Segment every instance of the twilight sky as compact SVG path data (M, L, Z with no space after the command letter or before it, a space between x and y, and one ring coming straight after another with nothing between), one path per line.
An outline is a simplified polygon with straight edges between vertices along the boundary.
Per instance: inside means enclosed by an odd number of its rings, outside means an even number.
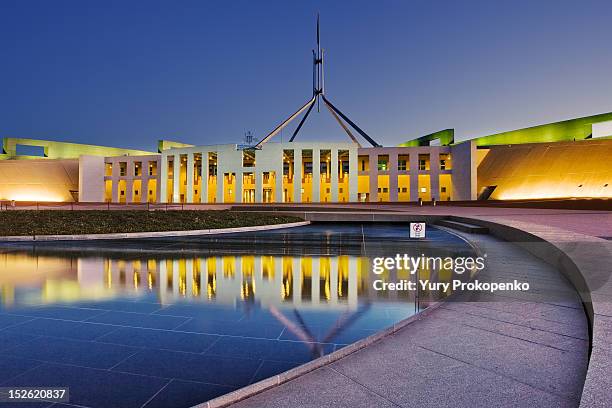
M407 0L403 1L128 1L0 0L0 137L26 137L156 150L156 141L161 138L199 144L240 142L246 129L261 138L311 97L312 78L311 50L315 45L315 15L320 10L322 44L326 51L326 96L378 142L389 146L434 131L454 126L458 140L554 121L612 111L611 1L548 0L478 1ZM297 140L348 140L323 106L320 114L313 112ZM287 141L293 128L281 135Z

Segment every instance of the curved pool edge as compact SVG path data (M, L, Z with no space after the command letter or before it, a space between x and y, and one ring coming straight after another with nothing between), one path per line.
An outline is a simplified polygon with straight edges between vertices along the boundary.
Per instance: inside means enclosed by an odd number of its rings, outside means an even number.
M323 356L276 375L246 386L234 391L196 405L191 408L217 408L226 407L250 397L290 381L335 362L369 346L385 338L392 335L418 320L422 320L449 300L459 294L453 293L431 304L427 308L369 336L348 345L327 355ZM463 236L450 229L436 225L435 227L455 236L464 241L474 250L477 255L481 254L480 248ZM475 274L470 280L476 278Z
M61 235L7 236L0 236L0 242L39 242L62 241L80 241L103 240L132 239L175 237L190 236L211 235L272 230L305 226L310 224L310 221L299 221L299 222L253 226L216 229L173 231L158 231L127 233L89 234Z
M311 361L279 374L241 388L208 401L194 406L191 408L218 408L228 406L302 376L315 370L328 365L371 345L393 334L414 322L422 319L441 306L448 297L432 304L422 311L407 318L387 328L348 345L327 355L323 356Z
M612 406L612 354L609 350L612 346L612 283L609 271L612 264L612 242L604 239L558 228L513 220L486 216L478 219L469 217L451 217L458 221L464 221L489 228L491 234L504 240L517 242L523 249L559 270L570 282L580 296L589 325L589 353L588 366L579 406L583 408ZM544 245L524 245L535 241Z
M589 349L588 367L580 401L580 408L607 406L612 405L612 393L608 379L612 365L612 353L605 351L603 345L612 346L612 330L607 330L612 324L612 307L610 302L598 301L593 300L592 284L589 284L589 271L597 275L598 268L609 266L612 258L609 248L611 243L602 239L543 225L531 224L509 219L501 219L494 217L451 217L454 219L489 228L491 235L503 240L517 243L526 251L555 268L565 276L580 296L589 325ZM367 347L393 334L414 322L425 318L453 296L452 295L431 305L423 311L397 323L390 327L327 355L282 373L197 405L193 408L225 407L295 379ZM581 240L588 243L595 241L606 246L597 258L584 247L576 249L575 242ZM612 283L608 282L604 292L599 294L612 299ZM535 248L519 244L523 242L538 242L544 244Z

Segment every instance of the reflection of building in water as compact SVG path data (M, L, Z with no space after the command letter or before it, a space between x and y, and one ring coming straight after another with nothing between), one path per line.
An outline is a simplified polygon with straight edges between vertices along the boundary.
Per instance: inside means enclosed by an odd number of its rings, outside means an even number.
M3 304L10 304L17 295L17 303L52 302L107 298L128 294L136 296L155 292L162 303L170 303L181 298L198 299L232 305L237 301L256 301L263 306L284 305L315 307L343 306L356 307L359 299L398 300L413 301L416 294L408 291L375 291L372 287L372 281L379 278L391 283L402 279L415 280L407 271L388 270L379 275L371 274L370 258L365 257L343 256L261 256L257 255L177 258L173 259L146 259L62 258L13 254L0 254L2 263L0 270L0 284ZM450 271L419 270L419 278L435 281L449 281L453 278ZM420 300L426 302L435 298L436 294L424 292L419 294Z

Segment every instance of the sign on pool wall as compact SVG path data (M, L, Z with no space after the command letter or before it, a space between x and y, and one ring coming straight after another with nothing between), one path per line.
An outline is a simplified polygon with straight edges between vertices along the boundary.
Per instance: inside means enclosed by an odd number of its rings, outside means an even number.
M412 222L414 223L410 223L410 238L425 238L426 223L416 223Z

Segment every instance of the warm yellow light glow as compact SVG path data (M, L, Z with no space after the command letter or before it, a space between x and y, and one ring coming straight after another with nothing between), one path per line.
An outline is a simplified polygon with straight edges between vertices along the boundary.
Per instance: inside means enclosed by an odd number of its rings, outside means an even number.
M61 202L65 201L62 196L41 192L32 191L28 192L21 192L9 193L8 197L1 200L20 201L43 202Z

